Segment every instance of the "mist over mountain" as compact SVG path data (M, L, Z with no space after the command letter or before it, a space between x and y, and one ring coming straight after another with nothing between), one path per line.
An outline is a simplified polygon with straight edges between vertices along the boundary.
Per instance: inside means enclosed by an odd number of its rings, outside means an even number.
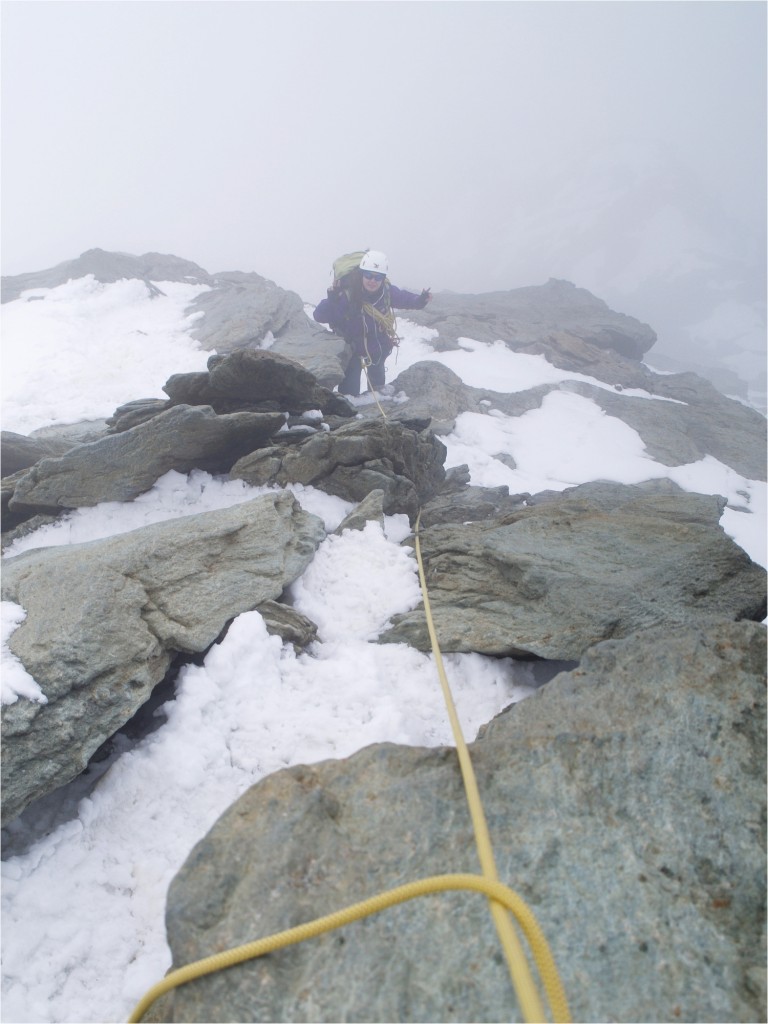
M766 270L763 219L746 222L708 191L704 181L688 168L647 147L617 146L607 155L564 173L554 170L545 188L553 200L545 207L522 192L506 211L492 216L477 209L476 243L457 250L451 239L464 231L465 211L444 215L439 243L424 251L415 246L399 253L392 279L415 289L431 283L435 292L485 293L543 284L550 278L566 280L604 299L610 306L649 324L658 335L648 360L658 370L698 372L723 392L766 412ZM297 292L306 302L317 303L331 275L315 240L297 251L277 285ZM3 301L16 297L24 286L50 287L65 280L71 263L74 277L89 272L82 256L51 268L3 278ZM205 267L210 273L243 272L245 267ZM252 271L269 278L269 270L248 267Z
M649 323L659 335L649 360L660 369L691 369L710 379L726 393L737 394L764 411L766 386L766 312L765 208L754 210L752 219L745 218L736 198L713 192L702 174L656 145L616 145L566 168L556 167L535 188L550 197L546 205L519 191L507 210L477 216L478 250L445 270L449 288L461 291L505 289L540 283L550 277L566 279L601 296L613 307ZM450 251L448 229L444 251Z
M761 3L337 3L19 3L3 5L3 275L56 265L95 246L109 252L180 254L207 270L255 272L315 303L322 298L337 254L368 247L388 253L392 280L404 287L468 294L541 285L551 277L570 281L653 327L659 338L652 355L661 369L695 369L728 391L765 409L766 7Z

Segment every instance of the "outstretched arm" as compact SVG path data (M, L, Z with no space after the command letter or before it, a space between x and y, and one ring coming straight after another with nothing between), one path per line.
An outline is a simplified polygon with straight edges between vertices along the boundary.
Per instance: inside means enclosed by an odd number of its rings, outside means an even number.
M392 286L390 288L390 300L393 307L400 309L423 309L432 298L430 289L424 289L419 296L412 292Z

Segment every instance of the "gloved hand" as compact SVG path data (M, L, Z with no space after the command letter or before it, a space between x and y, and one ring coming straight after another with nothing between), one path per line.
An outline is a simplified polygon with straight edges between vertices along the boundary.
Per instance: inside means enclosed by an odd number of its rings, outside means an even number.
M419 308L423 309L431 300L431 290L428 288L422 290L420 297L420 304Z

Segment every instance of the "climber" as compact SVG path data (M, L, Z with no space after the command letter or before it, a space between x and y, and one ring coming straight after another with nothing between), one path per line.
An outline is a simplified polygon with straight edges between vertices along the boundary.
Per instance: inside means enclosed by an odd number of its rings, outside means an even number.
M388 263L385 253L371 250L341 258L337 263L360 256L359 264L336 278L325 299L318 304L313 315L317 322L327 324L351 346L353 353L338 389L341 394L359 397L361 369L365 368L369 390L387 393L392 387L385 385L385 361L398 342L393 309L423 309L431 299L430 289L423 289L420 295L395 287L387 279Z

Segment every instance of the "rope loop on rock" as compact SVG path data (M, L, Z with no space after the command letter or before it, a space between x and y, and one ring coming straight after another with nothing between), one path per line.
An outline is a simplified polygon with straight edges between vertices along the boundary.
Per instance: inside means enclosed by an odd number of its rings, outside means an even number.
M138 1024L152 1004L160 997L178 986L325 933L420 896L449 891L467 890L481 893L515 914L532 948L541 951L541 959L537 961L541 975L556 1021L567 1021L567 1009L554 962L534 916L520 896L503 884L470 873L439 875L405 884L304 924L205 958L170 972L144 995L129 1018L128 1024Z

